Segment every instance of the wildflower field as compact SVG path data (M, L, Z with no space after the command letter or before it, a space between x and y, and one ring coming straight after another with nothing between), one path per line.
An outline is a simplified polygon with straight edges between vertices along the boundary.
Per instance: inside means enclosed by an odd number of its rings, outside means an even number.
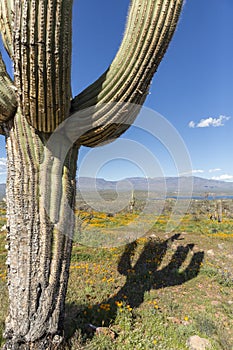
M126 226L138 216L138 208L131 212L123 211L113 215L103 212L97 212L84 208L76 212L79 222L76 230L71 263L69 284L66 302L65 331L67 343L63 348L73 350L84 349L93 350L130 349L156 349L169 350L188 349L187 342L190 336L195 335L208 339L213 350L233 350L233 271L232 267L233 249L233 200L224 200L221 221L209 219L215 203L204 200L192 201L191 205L174 231L169 233L164 232L170 216L174 201L167 200L164 209L146 235L128 243L114 247L104 248L82 244L86 233L102 233L104 237L116 227ZM5 242L5 229L0 232L0 346L4 341L2 335L7 309L7 294L5 261L6 257ZM0 205L0 230L6 223L4 203Z

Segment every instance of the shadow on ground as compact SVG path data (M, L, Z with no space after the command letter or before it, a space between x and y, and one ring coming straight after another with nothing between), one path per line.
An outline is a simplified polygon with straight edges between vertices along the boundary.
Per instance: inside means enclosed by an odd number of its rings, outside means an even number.
M118 264L118 272L126 277L126 283L120 288L118 292L108 299L102 301L101 305L109 305L111 311L107 312L99 312L100 304L96 304L90 309L82 305L66 304L66 313L67 317L66 328L67 337L70 337L77 329L81 329L85 334L87 330L87 324L91 323L97 326L103 326L107 327L114 322L117 314L117 309L119 304L122 300L133 309L138 307L143 303L145 292L162 288L180 285L196 277L200 271L200 267L204 257L204 252L194 252L188 265L183 269L179 270L187 258L189 253L193 248L195 244L178 245L170 260L166 266L161 267L162 262L171 243L176 240L180 240L180 234L176 234L164 241L150 240L146 243L136 263L132 267L132 260L135 254L137 246L137 241L127 244Z

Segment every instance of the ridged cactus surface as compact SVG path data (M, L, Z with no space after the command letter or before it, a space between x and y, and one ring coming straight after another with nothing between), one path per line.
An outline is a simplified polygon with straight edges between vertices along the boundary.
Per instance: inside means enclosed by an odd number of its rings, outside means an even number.
M17 101L15 91L15 87L12 81L7 72L1 53L0 54L0 127L2 122L6 122L9 119L14 116L17 108ZM1 132L1 127L0 129L0 134Z

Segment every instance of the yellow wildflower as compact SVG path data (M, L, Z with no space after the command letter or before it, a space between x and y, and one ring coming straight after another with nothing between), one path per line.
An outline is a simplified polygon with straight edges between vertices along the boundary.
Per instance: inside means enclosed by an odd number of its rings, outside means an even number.
M128 306L127 304L126 308L130 311L132 311L132 309L129 304Z
M114 282L114 278L110 278L106 281L109 283Z
M122 307L123 306L123 302L121 301L116 301L115 303L117 307Z

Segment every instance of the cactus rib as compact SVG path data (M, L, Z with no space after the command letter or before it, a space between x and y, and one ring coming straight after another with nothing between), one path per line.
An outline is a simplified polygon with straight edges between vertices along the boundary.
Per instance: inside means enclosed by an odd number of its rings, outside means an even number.
M13 58L15 75L15 82L18 92L18 97L22 113L31 125L38 130L48 133L53 132L56 127L69 115L71 96L70 82L71 52L71 24L72 0L43 0L39 1L15 0L15 7L13 40L14 44L13 50L14 54Z
M0 124L6 121L12 117L13 117L16 111L17 106L17 102L16 97L15 88L13 83L7 72L5 64L0 53Z
M14 56L13 55L12 33L13 31L13 22L14 4L14 0L1 0L0 3L0 30L3 42L6 49L10 57Z

